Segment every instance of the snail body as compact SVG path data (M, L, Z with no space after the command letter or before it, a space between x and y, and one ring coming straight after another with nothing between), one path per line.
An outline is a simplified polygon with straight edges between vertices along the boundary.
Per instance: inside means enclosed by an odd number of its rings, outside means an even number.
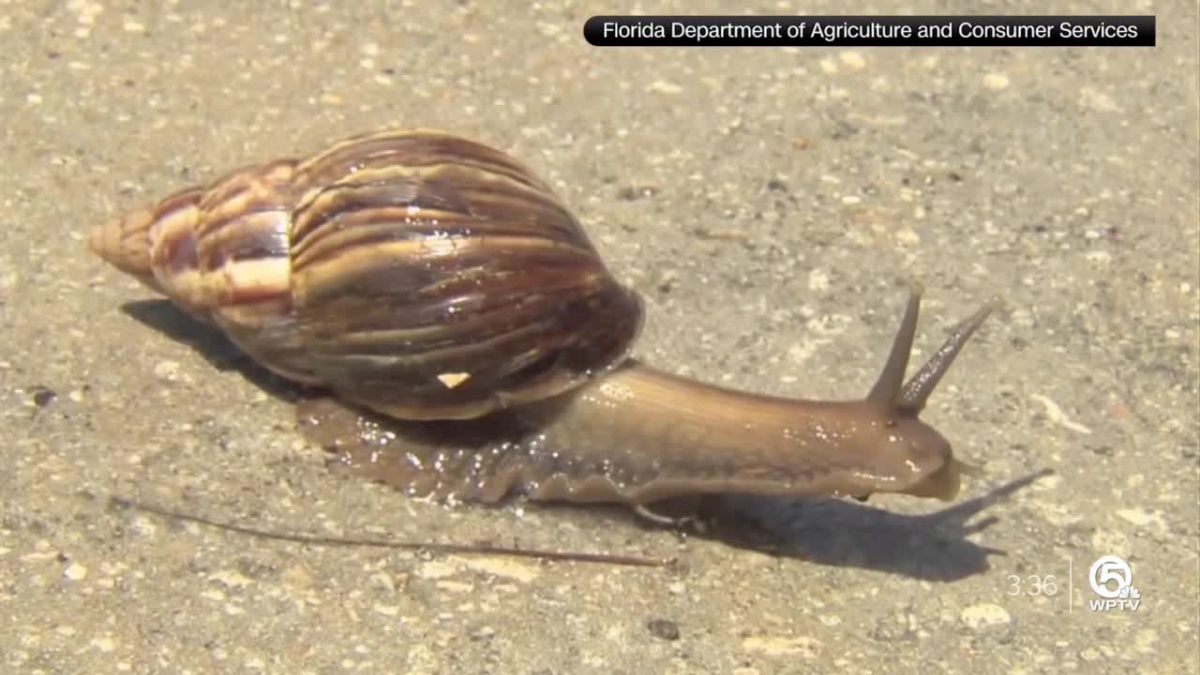
M904 376L917 324L920 290L915 286L883 371L870 393L860 401L807 401L736 391L672 375L628 356L643 322L643 302L608 271L578 221L547 185L518 161L486 145L436 131L384 131L345 139L312 156L247 166L93 230L89 245L100 257L164 295L197 319L213 323L253 359L285 378L334 393L299 405L303 433L371 477L416 494L496 501L517 490L538 501L625 502L640 507L678 497L719 493L856 496L885 492L949 499L957 494L962 465L941 433L918 419L926 401L964 344L996 305L990 302L954 330L941 349L906 383Z

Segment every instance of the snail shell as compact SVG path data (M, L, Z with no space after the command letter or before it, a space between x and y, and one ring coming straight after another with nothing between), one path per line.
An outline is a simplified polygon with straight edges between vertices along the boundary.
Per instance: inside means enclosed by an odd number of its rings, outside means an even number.
M468 418L564 392L623 360L642 325L643 307L638 295L616 282L578 222L543 181L508 155L476 142L431 131L389 131L346 139L304 160L282 160L238 169L204 186L183 190L146 209L92 231L91 247L97 254L170 298L193 316L217 324L233 342L267 368L296 382L327 387L343 398L400 419Z
M236 170L204 186L183 190L142 211L95 229L89 241L93 252L167 296L193 316L215 323L240 347L268 368L293 381L328 388L341 400L319 399L299 409L304 433L367 475L415 494L497 501L517 488L533 499L626 502L639 507L679 497L727 492L787 495L867 495L881 491L947 499L957 494L963 469L944 436L919 418L925 403L966 342L1000 302L994 299L956 327L939 350L908 381L903 380L916 330L921 291L915 285L880 377L863 400L813 401L740 392L672 375L627 356L644 318L639 296L615 281L577 221L547 186L514 158L477 142L433 131L385 131L346 139L306 159L273 161Z

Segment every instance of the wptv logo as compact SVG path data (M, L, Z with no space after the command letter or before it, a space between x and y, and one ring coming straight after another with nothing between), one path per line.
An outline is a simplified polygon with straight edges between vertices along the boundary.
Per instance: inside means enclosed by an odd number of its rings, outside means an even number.
M1107 611L1116 609L1122 611L1136 611L1140 603L1140 592L1132 583L1132 571L1130 566L1122 557L1107 555L1099 558L1091 566L1088 579L1091 589L1102 598L1089 601L1088 606L1093 611Z

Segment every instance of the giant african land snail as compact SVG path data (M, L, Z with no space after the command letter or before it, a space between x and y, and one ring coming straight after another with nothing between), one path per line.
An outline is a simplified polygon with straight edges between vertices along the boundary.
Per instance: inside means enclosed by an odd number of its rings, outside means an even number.
M216 324L247 354L280 376L332 391L344 404L326 398L301 408L306 433L373 477L417 494L494 501L517 489L534 499L627 502L639 508L668 498L717 493L856 496L887 492L951 499L958 492L961 464L942 435L917 418L927 399L961 348L997 303L991 302L955 329L942 348L906 383L903 379L916 327L920 290L915 286L881 377L863 400L838 402L792 400L734 391L670 375L627 356L644 318L640 297L613 278L577 221L547 185L514 159L493 148L451 135L426 131L387 131L345 139L303 160L282 160L246 167L94 230L89 245L104 259L164 294L192 315Z

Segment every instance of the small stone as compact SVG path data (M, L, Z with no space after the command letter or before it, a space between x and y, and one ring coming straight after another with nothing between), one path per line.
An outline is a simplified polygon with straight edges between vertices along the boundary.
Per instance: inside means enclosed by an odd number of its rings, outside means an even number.
M525 583L531 582L540 576L541 572L538 567L498 557L477 557L464 561L464 566L472 570Z
M813 638L805 636L795 637L773 636L751 636L743 640L742 645L745 650L773 657L796 656L810 660L815 660L819 654L820 642Z
M861 70L865 68L867 64L866 60L859 51L848 50L840 53L839 58L843 64L855 70Z
M228 588L241 588L249 586L253 581L235 569L227 569L225 570L219 570L210 574L209 579L217 582Z
M815 292L823 292L829 289L831 280L827 273L820 269L813 269L809 271L808 280L808 289Z
M163 379L172 381L178 378L180 367L180 363L173 361L161 361L155 365L153 371L156 377Z
M452 575L458 572L458 568L450 563L434 560L423 564L418 573L421 578L428 579L441 579Z
M368 577L372 587L388 593L393 593L396 589L395 583L391 575L386 572L381 571L373 574Z
M983 630L991 627L1010 624L1012 620L1010 613L1001 606L990 603L981 603L965 608L962 612L960 618L967 626L975 630Z
M471 639L478 641L490 639L495 636L496 631L489 626L484 626L470 634Z
M645 88L648 91L670 95L675 95L680 93L684 90L680 85L662 80L657 80Z
M1001 90L1005 89L1009 86L1010 82L1009 78L1004 73L989 73L983 78L983 83L986 88L993 90Z
M294 591L306 591L312 588L315 583L313 577L303 567L297 566L292 566L285 570L282 575L284 582Z
M79 563L72 563L66 567L63 573L64 578L77 582L83 580L87 575L88 571L87 567Z
M1160 534L1166 534L1169 529L1163 517L1163 513L1158 510L1149 511L1139 508L1132 509L1120 509L1115 512L1119 517L1133 525L1154 530Z

